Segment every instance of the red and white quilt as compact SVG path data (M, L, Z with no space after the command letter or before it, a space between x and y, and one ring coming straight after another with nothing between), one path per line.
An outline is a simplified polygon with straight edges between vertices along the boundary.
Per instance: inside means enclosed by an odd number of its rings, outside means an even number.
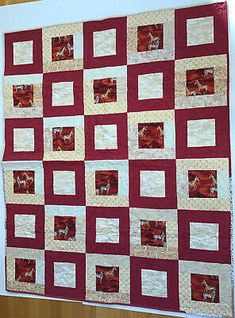
M8 291L27 293L85 301L121 304L165 310L232 317L232 292L230 230L231 224L230 175L229 93L227 6L225 2L176 10L158 11L97 21L62 25L5 34L5 68L4 85L5 137L6 143L3 163L5 188L7 244L6 251L6 287Z

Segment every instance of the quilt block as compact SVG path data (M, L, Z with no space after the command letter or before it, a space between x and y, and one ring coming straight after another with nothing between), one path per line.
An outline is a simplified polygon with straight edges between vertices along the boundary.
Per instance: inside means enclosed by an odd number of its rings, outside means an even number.
M122 304L156 309L216 316L232 317L231 214L231 201L230 186L231 172L229 118L229 78L227 4L223 2L181 9L150 12L124 17L54 26L5 34L4 110L5 114L5 148L3 162L6 209L6 286L7 291L42 295L83 301Z

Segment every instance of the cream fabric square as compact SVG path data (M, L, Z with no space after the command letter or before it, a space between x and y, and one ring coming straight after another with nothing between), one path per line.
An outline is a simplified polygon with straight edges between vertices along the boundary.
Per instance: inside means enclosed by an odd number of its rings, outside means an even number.
M74 195L76 194L75 183L75 172L73 171L53 171L53 189L54 194L63 195Z
M142 294L143 296L160 297L167 297L167 272L154 270L145 269L141 269Z
M193 314L200 312L202 314L209 315L212 317L233 317L232 290L231 281L232 269L231 265L227 264L209 263L205 262L191 261L179 261L179 294L180 310L188 313ZM210 275L219 276L219 295L220 299L219 303L211 303L202 301L198 301L192 300L191 286L191 274Z
M163 73L152 73L150 74L139 75L138 78L138 98L139 100L152 99L158 99L163 98Z
M14 152L27 152L34 151L34 129L32 128L14 128L13 133L14 131Z
M163 111L154 111L136 112L132 112L128 113L128 145L129 159L175 159L175 110L165 110ZM145 124L154 123L163 123L163 128L164 148L153 148L151 149L139 148L139 133L138 124L140 123L147 123Z
M8 247L6 250L6 265L7 273L6 271L7 279L7 288L10 290L30 293L28 292L39 294L44 294L45 290L44 288L45 284L45 264L44 257L45 251L41 250L25 248L18 248ZM17 281L15 279L15 258L27 259L31 259L36 261L36 279L35 283L28 283Z
M95 128L95 149L116 149L118 148L117 137L117 125L96 125Z
M70 161L84 160L85 154L84 128L84 116L67 116L63 117L49 117L43 119L44 133L44 160L53 161L51 160L59 161L63 160ZM53 151L53 133L52 135L53 128L57 128L56 127L60 128L73 127L74 129L74 150L68 151Z
M15 214L14 218L15 236L15 237L28 238L34 238L34 240L36 236L35 229L35 225L36 219L35 215L23 214Z
M5 191L6 203L19 204L44 204L44 174L42 161L10 161L2 163L4 171L4 181ZM31 194L23 193L19 195L18 193L14 193L14 186L13 188L14 180L14 175L13 171L34 171L35 176L34 180L35 194Z
M33 41L24 41L20 42L14 42L13 45L13 63L14 65L31 64L33 63Z
M112 218L96 218L96 242L99 243L119 243L119 220L117 217L116 219Z
M60 82L56 83L52 83L52 106L61 106L74 105L74 99L73 86L73 82Z
M93 33L93 37L94 45L93 44L94 50L94 57L116 55L116 29L110 29L108 30L107 30L96 32Z
M86 256L86 300L107 302L110 303L114 303L130 304L130 256L120 255L96 254L91 254L87 253ZM106 292L96 291L96 266L119 267L119 292Z
M140 194L141 196L150 197L165 197L165 171L140 171Z
M187 121L187 143L188 147L198 147L211 146L215 146L216 144L216 136L215 123L215 119L203 119L199 120L191 120Z
M190 210L229 211L231 210L229 183L229 163L228 159L224 158L211 158L209 159L206 158L202 159L176 159L177 191L178 209ZM190 198L189 195L188 186L189 182L188 177L188 170L217 170L217 198L200 198L202 197Z
M192 249L209 250L218 251L219 249L219 224L202 223L194 222L190 222L190 248Z
M215 17L211 16L210 17L196 18L187 20L187 45L190 46L200 45L205 44L214 43L214 18Z
M76 288L76 265L72 263L55 262L54 265L54 286L60 287L75 288Z
M149 62L171 60L175 60L175 10L162 10L158 11L147 12L133 15L127 17L127 30L128 28L127 37L127 56L128 64L136 64ZM163 49L160 49L142 52L137 52L138 44L138 38L137 34L139 26L150 25L154 24L163 24Z
M67 24L59 25L48 27L42 28L43 60L43 72L46 73L50 72L69 71L79 70L83 69L83 23L75 23L73 24ZM67 36L72 34L73 38L73 45L74 59L66 60L52 61L52 44L51 39L57 37L63 36Z
M25 75L4 76L4 112L5 118L30 118L43 117L43 107L42 88L42 84L43 74L29 74ZM14 85L23 85L32 85L33 89L33 103L32 107L14 107L13 88Z
M45 250L70 252L85 253L86 249L86 209L84 206L52 205L45 205ZM75 218L75 236L73 240L55 240L55 217L71 217Z
M177 210L173 210L169 209L165 210L156 209L138 208L130 208L130 252L131 256L150 258L157 259L178 259L178 231ZM146 220L161 221L166 222L166 245L161 247L159 246L142 245L141 234L141 220Z
M85 161L85 172L86 194L86 206L112 206L110 207L118 206L116 207L125 206L129 206L129 199L128 195L129 191L129 181L128 164L128 160L95 160L91 161ZM118 170L118 193L115 195L96 195L96 181L95 179L96 171L103 171L112 170Z
M222 55L208 56L203 56L192 58L176 60L175 63L175 109L184 109L200 107L215 107L227 106L227 93L228 89L227 80L227 54ZM214 94L199 95L193 96L187 96L187 71L192 70L207 69L212 68L214 69Z
M84 72L84 114L87 115L109 114L120 113L125 113L127 110L127 65L123 66L119 66L101 68L85 69ZM101 103L96 103L94 96L94 80L102 80L104 79L115 79L116 83L116 101L107 102Z

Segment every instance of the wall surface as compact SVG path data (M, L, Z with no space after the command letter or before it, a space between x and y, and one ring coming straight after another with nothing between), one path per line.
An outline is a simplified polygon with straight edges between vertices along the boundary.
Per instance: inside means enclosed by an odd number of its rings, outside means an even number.
M45 0L28 3L31 0L0 0L0 5L5 5L23 2L27 3L10 6L5 6L0 8L0 32L2 39L0 42L0 76L3 76L3 33L59 24L93 20L116 16L120 16L148 11L183 7L218 2L223 0L167 0L163 1L151 0L98 0L89 0L89 2L82 0ZM155 317L150 313L158 314L156 317L168 317L163 315L186 317L196 317L192 315L170 313L131 307L117 306L113 306L97 305L99 306L85 305L75 302L49 300L35 299L39 296L29 296L32 298L25 298L21 295L17 294L13 294L5 291L5 267L4 263L5 235L5 207L2 186L1 168L0 170L0 207L1 211L0 224L0 266L1 270L0 281L0 298L1 318L65 318L148 318ZM231 124L232 146L232 154L235 153L235 110L234 106L235 98L235 18L231 16L235 11L235 0L227 0L229 7L230 22L229 26L230 30L230 59L231 93ZM4 130L2 90L2 81L0 81L0 154L2 154L4 145ZM233 178L233 193L235 193L235 178ZM232 170L235 171L235 160L233 160L232 166ZM10 296L20 296L22 297L8 297ZM128 309L128 311L124 310L119 309ZM144 311L139 313L136 311Z

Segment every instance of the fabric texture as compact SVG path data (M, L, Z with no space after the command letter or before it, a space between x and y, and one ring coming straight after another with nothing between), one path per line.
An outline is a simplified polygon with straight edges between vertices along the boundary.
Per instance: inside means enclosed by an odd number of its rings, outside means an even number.
M228 27L226 2L181 9L151 12L90 22L68 24L5 34L5 72L4 76L5 148L3 162L6 211L6 287L8 291L35 294L81 301L110 303L216 316L232 317L232 278L230 233L231 223L229 97Z

